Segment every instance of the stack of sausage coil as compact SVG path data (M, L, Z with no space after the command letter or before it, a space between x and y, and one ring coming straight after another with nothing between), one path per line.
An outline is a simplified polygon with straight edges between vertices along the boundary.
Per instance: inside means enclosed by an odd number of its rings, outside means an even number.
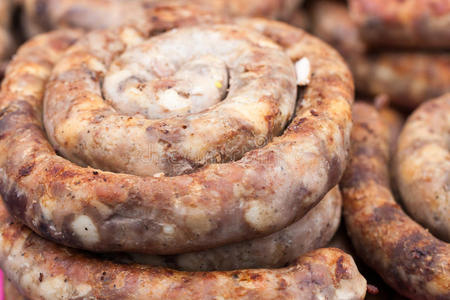
M320 0L313 3L310 10L312 32L338 49L345 58L352 70L355 80L356 90L363 96L375 96L382 94L388 95L392 103L399 107L409 110L413 110L423 102L446 93L450 91L450 28L450 1L417 0L395 1L350 0L348 8L342 3L325 0Z
M0 266L24 295L33 299L163 299L247 299L364 298L366 286L351 257L338 249L328 248L306 252L325 245L334 233L339 223L341 197L336 187L346 167L350 139L353 84L349 70L336 51L303 31L278 22L261 19L242 19L230 21L204 11L198 13L193 6L160 5L145 6L146 23L87 33L66 29L37 36L21 47L8 68L0 97L0 191L4 204L0 205ZM300 70L297 61L307 61Z

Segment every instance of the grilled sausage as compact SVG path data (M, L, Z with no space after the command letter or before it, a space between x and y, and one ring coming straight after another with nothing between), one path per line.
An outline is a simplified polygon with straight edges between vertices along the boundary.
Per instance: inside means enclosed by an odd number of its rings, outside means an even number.
M389 155L389 130L382 122L378 113L373 107L367 104L357 103L354 107L354 126L352 134L351 160L341 182L344 202L344 216L347 229L357 252L369 266L376 270L385 281L398 292L407 297L415 299L448 299L450 295L450 245L435 238L426 230L409 218L395 201L389 187L389 173L388 169Z

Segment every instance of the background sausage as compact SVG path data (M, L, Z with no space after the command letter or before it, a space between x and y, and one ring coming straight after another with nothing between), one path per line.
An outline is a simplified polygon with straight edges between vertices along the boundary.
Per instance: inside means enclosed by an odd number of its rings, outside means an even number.
M410 219L394 200L389 187L389 173L388 169L389 155L389 131L382 122L378 113L373 107L366 104L359 103L354 106L354 127L352 134L351 160L341 183L344 200L344 215L347 229L357 252L369 266L376 270L390 286L404 296L416 299L446 299L450 297L450 246L434 237L426 230Z
M400 135L395 160L395 176L406 210L419 222L439 237L446 241L450 241L450 151L449 147L450 133L450 94L446 94L438 98L428 101L419 107L408 119Z
M420 0L391 1L377 0L350 0L349 3L351 14L354 19L360 28L361 34L364 40L373 45L378 46L385 46L423 48L450 48L450 1Z
M355 81L356 91L362 95L375 97L381 94L387 95L393 104L404 109L413 109L425 101L450 91L450 56L446 51L438 50L429 52L422 50L405 51L393 50L391 48L371 50L364 40L365 32L358 31L358 24L351 18L349 10L344 3L320 0L312 3L310 11L312 21L311 32L334 46L344 57L352 70ZM398 1L388 1L389 5L393 3L401 3ZM383 1L373 1L380 6ZM385 39L386 32L382 38Z

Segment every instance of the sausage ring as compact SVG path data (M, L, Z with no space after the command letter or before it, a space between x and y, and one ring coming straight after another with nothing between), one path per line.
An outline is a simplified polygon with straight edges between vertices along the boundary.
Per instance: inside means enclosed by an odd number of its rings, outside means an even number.
M395 201L390 190L388 165L389 161L389 143L390 133L375 109L367 104L356 103L353 110L354 124L352 135L351 160L341 182L344 202L344 216L347 229L357 252L369 266L376 270L386 282L402 295L414 299L448 299L450 295L450 245L435 238L426 230L409 218Z
M40 235L66 245L99 252L123 251L168 255L202 250L267 235L280 230L302 217L338 182L345 167L350 133L353 86L350 73L338 54L323 43L300 30L274 21L244 19L232 24L186 27L160 34L150 31L145 34L129 27L108 31L95 31L86 35L73 31L63 31L38 37L22 47L11 64L2 88L0 128L0 191L10 212ZM157 119L145 115L146 110L132 96L141 89L161 91L161 99L178 109L187 101L202 103L202 92L216 94L219 101L207 110ZM284 125L291 119L295 102L296 79L293 62L302 58L308 60L313 71L292 120L283 132ZM159 58L148 65L147 74L126 75L146 62L132 59L143 50ZM196 41L194 60L187 63L190 50L181 55L176 51L186 37ZM189 90L185 80L200 70L205 76L196 79L205 84L206 90ZM139 143L151 149L151 160L139 156ZM205 36L216 42L223 41L225 51L210 43L200 48ZM176 52L164 58L157 51L171 50ZM130 99L130 106L121 105L122 94ZM229 56L235 48L240 57ZM145 113L133 115L135 107ZM177 20L175 24L167 24L167 30L181 22ZM207 67L203 67L200 57L206 59ZM105 170L90 168L85 165L95 165ZM70 157L77 165L62 157ZM181 70L173 75L172 68ZM262 35L249 29L260 30ZM200 130L194 135L193 128Z
M449 146L450 134L450 94L446 94L438 98L427 102L420 106L408 119L400 135L395 160L395 170L397 182L406 210L418 221L439 237L446 241L450 241L450 150Z
M139 23L152 18L147 12L154 6L189 6L196 9L197 13L214 12L229 16L261 16L286 20L303 0L192 0L188 1L180 0L134 0L130 1L110 0L24 0L24 12L23 16L24 26L28 36L59 28L66 28L103 29Z

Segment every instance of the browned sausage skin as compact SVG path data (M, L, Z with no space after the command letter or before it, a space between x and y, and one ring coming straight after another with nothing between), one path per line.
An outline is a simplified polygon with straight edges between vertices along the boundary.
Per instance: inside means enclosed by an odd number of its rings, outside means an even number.
M448 299L450 295L450 246L434 237L427 231L409 218L394 200L389 187L389 173L388 169L389 155L389 130L382 122L378 113L373 107L367 104L357 103L354 107L354 127L352 133L351 161L345 173L341 184L344 200L344 214L347 230L358 253L366 263L378 272L386 282L402 295L415 299Z
M375 46L411 47L416 48L450 48L450 2L445 0L404 0L400 1L368 0L350 0L349 5L352 16L360 28L362 38L369 43Z
M240 20L236 23L245 28L254 28L283 47L293 62L305 57L310 60L313 75L299 102L295 117L282 135L263 147L246 153L242 159L231 163L211 164L191 174L170 177L164 176L149 176L145 177L107 172L75 165L55 154L43 131L40 117L45 87L53 66L81 34L77 32L64 31L38 37L21 48L13 61L3 84L1 103L3 109L0 127L3 137L0 142L2 179L1 192L10 211L38 233L57 242L95 251L118 251L172 254L201 250L273 233L298 220L326 194L338 182L345 167L351 122L351 105L353 98L353 85L349 71L338 54L323 43L299 30L277 22L262 20ZM76 91L86 79L90 88L93 81L99 84L98 72L94 69L98 64L80 64L83 75L74 85L51 86L65 92L59 95L63 97L75 95L74 100L96 99L91 92L77 95ZM67 78L77 73L70 71L71 63L67 58L74 53L83 57L82 52L71 52L57 69L60 77L53 76L52 80ZM116 38L131 31L119 28L116 35L105 35ZM265 122L273 126L275 119L269 118ZM85 37L85 41L99 33L95 32ZM100 50L107 41L99 39ZM141 120L126 117L131 122ZM279 47L271 43L265 43L271 47ZM80 43L71 49L80 49Z
M39 237L22 225L16 223L8 215L3 205L0 203L0 264L7 277L18 286L23 294L32 299L140 299L308 299L321 296L325 299L363 299L366 291L366 282L359 273L351 257L340 250L331 248L317 250L303 256L288 268L269 270L265 269L232 271L226 272L181 272L167 269L136 265L115 264L109 261L96 258L91 255L51 243Z
M446 241L450 242L450 144L450 94L446 94L438 98L429 101L420 106L408 119L401 133L395 158L395 176L405 207L412 217L429 229L434 234Z

